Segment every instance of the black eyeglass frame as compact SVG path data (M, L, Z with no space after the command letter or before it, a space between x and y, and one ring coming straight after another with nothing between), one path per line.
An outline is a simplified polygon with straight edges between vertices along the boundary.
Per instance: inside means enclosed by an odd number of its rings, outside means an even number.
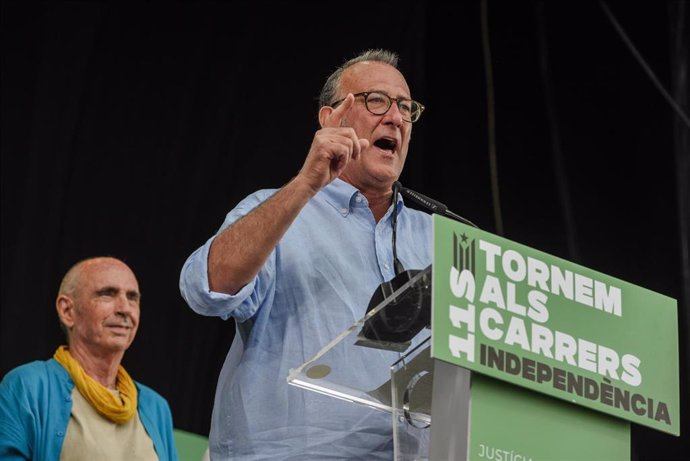
M394 98L381 91L370 91L368 92L363 92L352 94L355 98L360 96L364 96L365 107L371 114L379 116L384 115L389 111L394 100L400 111L400 103L403 102L408 101L412 104L416 104L419 108L418 112L411 111L410 121L403 118L404 122L413 123L418 121L426 107L417 101L406 98ZM370 94L376 94L384 96L389 102L386 110L381 113L374 112L369 108L368 99ZM334 109L338 105L343 102L345 98L338 100L331 104ZM415 120L412 120L412 115L416 113L418 114Z

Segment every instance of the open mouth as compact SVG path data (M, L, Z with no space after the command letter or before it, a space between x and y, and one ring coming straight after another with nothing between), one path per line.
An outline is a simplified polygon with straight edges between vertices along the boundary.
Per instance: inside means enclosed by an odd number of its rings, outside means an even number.
M398 144L397 139L384 137L379 139L374 142L374 145L378 148L382 150L390 152L392 155L397 150Z

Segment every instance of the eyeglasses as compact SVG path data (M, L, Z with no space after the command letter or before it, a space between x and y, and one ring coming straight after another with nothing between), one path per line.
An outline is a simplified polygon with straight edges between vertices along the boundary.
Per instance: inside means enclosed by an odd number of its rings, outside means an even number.
M381 92L362 92L352 95L355 97L364 97L365 106L368 111L375 115L385 115L389 110L393 101L395 101L404 121L412 123L418 121L425 108L421 103L413 100L402 98L392 98L386 94ZM334 103L330 106L335 107L341 103L346 98L342 98Z

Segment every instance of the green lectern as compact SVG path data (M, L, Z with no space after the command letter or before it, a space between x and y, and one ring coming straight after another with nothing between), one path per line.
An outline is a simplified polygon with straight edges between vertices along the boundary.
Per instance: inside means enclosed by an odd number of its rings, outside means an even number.
M287 377L290 384L345 400L344 404L361 404L391 413L396 460L482 460L511 461L569 459L630 459L630 423L639 424L679 436L679 400L677 303L673 299L548 254L434 214L434 260L431 266L415 272L344 332ZM345 370L343 358L352 355L377 357L372 363L389 363L389 370Z

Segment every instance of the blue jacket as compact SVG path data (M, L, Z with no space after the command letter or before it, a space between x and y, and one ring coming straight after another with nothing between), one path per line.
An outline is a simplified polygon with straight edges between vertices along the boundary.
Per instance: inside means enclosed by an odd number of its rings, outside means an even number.
M45 361L35 361L18 367L8 373L0 383L0 460L59 460L72 406L71 394L75 384L65 369L53 359ZM138 390L138 412L141 420L152 441L160 460L165 461L177 461L178 457L174 442L171 411L166 400L152 389L136 382Z

